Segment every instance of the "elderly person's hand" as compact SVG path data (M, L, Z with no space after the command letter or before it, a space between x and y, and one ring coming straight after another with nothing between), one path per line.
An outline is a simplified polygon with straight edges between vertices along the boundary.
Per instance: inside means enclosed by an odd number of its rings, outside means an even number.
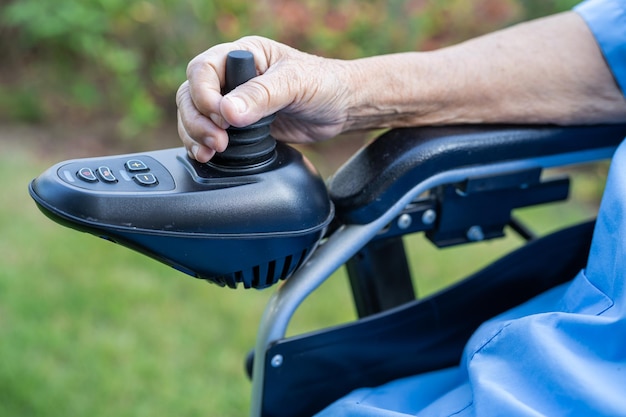
M277 111L277 117L271 127L275 139L292 142L306 142L326 139L350 130L411 126L471 123L531 123L576 124L622 122L626 119L626 102L607 65L592 34L580 16L572 11L521 24L449 47L430 52L411 52L377 56L354 60L337 60L310 55L279 43L260 37L246 37L232 43L217 45L193 59L188 66L187 79L177 93L179 134L191 157L206 163L216 152L223 152L229 143L225 129L230 126L243 127ZM224 84L225 63L228 52L238 49L248 50L254 55L259 76L252 79L223 96L220 90Z
M277 139L292 142L307 142L321 140L335 136L345 130L348 102L353 95L348 88L351 84L345 79L351 75L346 69L346 61L328 59L307 54L271 40L259 37L245 37L235 42L218 45L197 56L189 64L187 72L188 81L181 85L177 94L179 135L192 157L202 162L208 161L215 153L224 151L229 141L225 129L232 125L238 127L246 126L266 116L279 112L272 126L272 135ZM254 56L259 76L249 81L222 97L221 89L224 85L225 62L228 52L238 49L249 50Z

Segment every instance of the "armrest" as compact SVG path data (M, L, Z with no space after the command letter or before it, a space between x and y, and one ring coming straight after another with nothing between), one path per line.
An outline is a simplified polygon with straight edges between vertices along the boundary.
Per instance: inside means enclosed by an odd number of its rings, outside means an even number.
M371 222L390 208L395 201L420 182L439 173L463 167L537 158L569 153L614 148L626 137L626 124L612 125L582 126L563 127L555 126L509 126L487 125L393 129L363 148L341 167L328 183L331 198L335 205L337 215L342 222L349 224L363 224Z

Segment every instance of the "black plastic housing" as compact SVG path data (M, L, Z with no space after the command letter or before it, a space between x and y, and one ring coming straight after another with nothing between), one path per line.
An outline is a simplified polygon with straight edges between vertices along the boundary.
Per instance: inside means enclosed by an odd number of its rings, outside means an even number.
M245 288L264 288L290 276L304 261L320 240L333 217L334 211L324 183L315 169L298 151L284 144L278 144L272 159L259 166L234 169L199 163L190 159L183 148L178 148L134 154L66 161L56 164L30 183L29 192L40 208L48 217L66 226L96 235L139 251L188 274L224 286L235 288L241 282ZM140 169L133 171L132 162Z
M377 218L391 207L396 201L416 184L439 173L458 168L591 150L617 146L626 135L626 124L607 125L556 126L550 125L475 125L403 128L390 130L368 145L360 149L328 182L329 191L340 221L347 224L366 224Z

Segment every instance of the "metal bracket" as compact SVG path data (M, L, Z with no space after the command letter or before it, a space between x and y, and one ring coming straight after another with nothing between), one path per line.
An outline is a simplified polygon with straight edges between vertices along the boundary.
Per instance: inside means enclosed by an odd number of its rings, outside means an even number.
M470 178L461 183L440 186L431 191L438 203L438 220L435 228L427 231L426 235L438 248L496 238L504 235L504 227L512 223L511 213L513 209L568 199L570 179L565 177L541 181L541 169L537 168L501 175Z

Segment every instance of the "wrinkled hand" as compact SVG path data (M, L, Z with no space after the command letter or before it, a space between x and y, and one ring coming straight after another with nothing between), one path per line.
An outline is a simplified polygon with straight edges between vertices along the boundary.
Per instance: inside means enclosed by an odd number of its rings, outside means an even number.
M225 130L230 126L241 127L251 124L268 115L278 113L272 125L272 135L277 139L295 143L311 142L330 138L342 132L347 119L348 102L351 95L349 91L349 73L346 69L347 62L310 55L274 41L259 37L246 37L234 42L217 45L194 58L189 64L187 70L187 81L182 84L177 92L178 118L178 132L190 156L201 162L206 162L217 152L223 152L228 144L228 136ZM258 76L241 85L223 97L221 92L224 82L226 55L233 50L248 50L254 55Z
M179 89L177 96L180 136L191 156L202 162L208 161L216 152L224 151L228 145L227 126L243 127L277 111L277 117L272 126L272 134L278 139L293 142L305 142L326 139L345 131L412 126L477 123L513 123L586 124L623 122L626 118L626 101L585 21L576 12L566 12L515 26L436 51L390 54L349 61L327 59L307 54L273 41L258 37L246 37L232 43L217 45L192 60L188 66L187 81ZM237 49L249 50L254 56L259 75L222 97L221 88L224 84L225 63L228 52Z

